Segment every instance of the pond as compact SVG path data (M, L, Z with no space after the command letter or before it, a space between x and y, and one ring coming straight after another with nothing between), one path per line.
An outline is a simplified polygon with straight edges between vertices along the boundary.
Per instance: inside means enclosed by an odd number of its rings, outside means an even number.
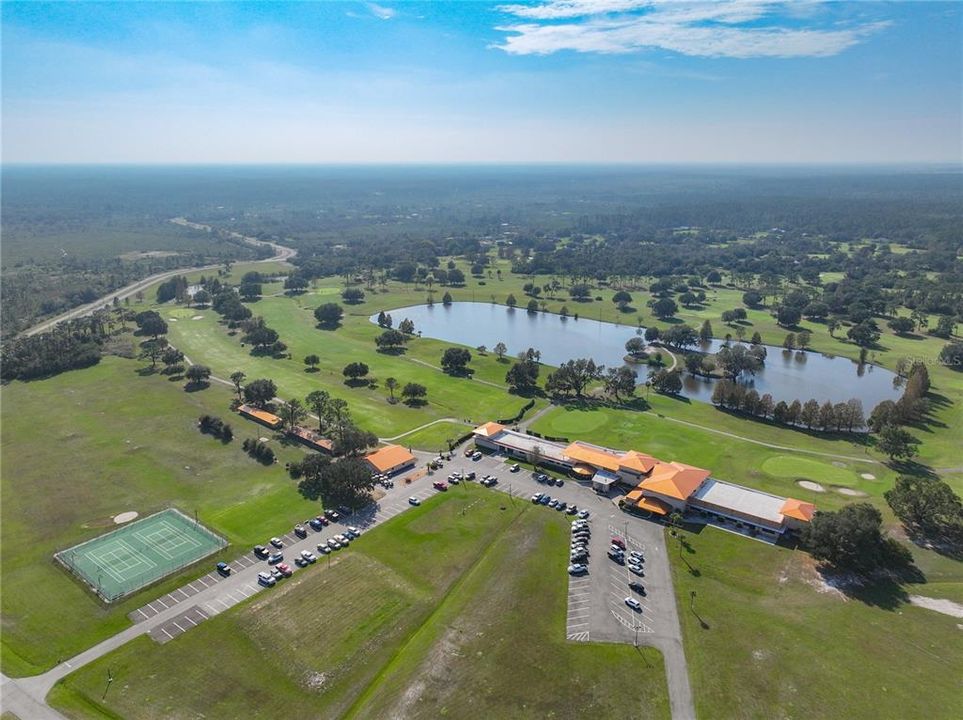
M423 336L472 347L485 346L490 350L499 342L504 342L511 357L531 347L541 351L541 362L557 366L572 358L590 357L596 362L610 367L624 364L625 342L636 334L636 326L602 322L582 317L578 319L547 313L533 313L492 303L457 302L447 306L441 304L413 306L390 310L395 327L405 318L412 320L416 328ZM843 402L855 397L861 401L867 415L882 400L899 398L902 390L894 387L895 374L878 366L857 363L847 358L826 356L816 352L786 351L782 348L766 346L768 353L764 368L753 377L741 380L761 394L770 393L776 401L809 400ZM695 400L710 403L714 380L693 377L684 371L684 394ZM725 341L715 340L699 349L704 352L716 352ZM649 367L638 364L639 382L644 382ZM370 318L375 323L377 314Z

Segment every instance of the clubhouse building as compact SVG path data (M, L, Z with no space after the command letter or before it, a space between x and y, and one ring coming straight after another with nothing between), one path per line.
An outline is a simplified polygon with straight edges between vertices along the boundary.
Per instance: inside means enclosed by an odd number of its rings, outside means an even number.
M598 493L607 493L614 487L626 490L621 506L624 510L650 517L665 517L677 511L692 520L708 522L747 531L752 535L774 540L787 532L798 531L810 521L815 511L813 504L768 493L712 478L709 471L679 462L665 462L650 455L633 450L620 451L579 441L566 444L540 438L514 430L495 422L489 422L473 430L475 445L518 459L554 469L592 483Z

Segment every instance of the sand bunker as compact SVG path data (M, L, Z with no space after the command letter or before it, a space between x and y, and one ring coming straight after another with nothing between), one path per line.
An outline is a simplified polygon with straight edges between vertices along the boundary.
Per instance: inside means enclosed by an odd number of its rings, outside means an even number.
M863 473L859 476L865 480L875 480L876 478L875 474L869 473Z
M168 318L168 322L176 322L178 321L177 318L170 317L172 318Z
M203 319L204 316L202 315L196 315L191 317L192 320L199 320Z
M837 492L844 495L852 497L865 497L868 495L866 493L861 491L849 488L836 488Z
M798 481L798 485L803 488L809 490L822 493L826 491L822 485L818 483L806 480Z
M113 517L114 524L122 524L127 523L137 518L139 514L135 511L128 511L119 514Z
M909 598L911 604L944 614L952 617L963 618L963 605L944 599L938 599L915 595L910 595Z

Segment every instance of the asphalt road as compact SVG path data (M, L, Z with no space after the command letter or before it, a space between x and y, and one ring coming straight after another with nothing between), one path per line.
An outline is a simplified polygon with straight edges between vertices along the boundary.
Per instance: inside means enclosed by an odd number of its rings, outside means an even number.
M155 283L169 279L175 276L191 272L214 270L221 268L222 264L182 268L158 273L137 281L110 293L93 302L72 309L62 314L38 324L27 330L23 334L29 336L47 331L56 325L67 320L85 316L113 303L114 299L121 300L131 297ZM264 263L289 260L298 253L295 249L273 243L262 241L236 233L231 233L232 237L253 245L271 247L275 253L274 257L250 262ZM182 218L176 218L170 221L180 225L210 232L211 226L188 222Z
M408 497L426 498L435 493L430 483L455 470L474 471L479 479L486 473L500 478L494 489L509 493L519 502L531 502L531 495L541 491L590 511L591 536L589 575L570 579L567 637L572 640L617 642L658 647L664 655L672 716L676 720L694 720L695 715L662 527L622 513L608 498L598 496L590 487L565 478L563 487L539 485L528 472L510 473L502 457L487 455L475 462L459 454L434 476L420 474L428 455L419 452L419 467L394 479L396 484L377 503L316 533L311 529L303 540L293 535L293 528L283 536L285 560L296 573L305 571L293 565L294 557L307 548L319 556L318 565L327 561L316 549L317 544L353 525L364 531L410 508ZM269 565L248 552L231 562L234 571L226 579L212 572L131 612L132 626L41 675L20 679L2 678L2 706L22 718L57 719L63 716L47 706L44 699L57 681L144 633L163 643L258 592L271 590L257 584L257 573ZM638 615L624 605L629 579L638 579L608 559L605 552L613 533L625 538L630 548L640 549L645 555L645 576L639 579L647 589L642 612ZM403 482L408 475L414 478L410 484ZM539 511L558 512L543 506Z

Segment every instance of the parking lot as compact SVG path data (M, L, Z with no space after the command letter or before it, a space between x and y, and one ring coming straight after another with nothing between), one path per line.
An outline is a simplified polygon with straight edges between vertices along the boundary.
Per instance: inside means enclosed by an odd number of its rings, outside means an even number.
M530 502L532 495L541 492L590 512L588 520L590 529L588 574L569 577L566 638L573 641L603 641L662 645L663 641L680 643L678 623L662 526L623 513L609 498L596 494L588 482L580 482L558 473L546 472L552 478L562 477L563 486L538 483L529 471L523 469L515 473L509 471L510 460L498 455L484 455L477 462L459 454L445 469L445 474L453 470L474 471L479 479L486 474L494 474L499 481L495 488ZM607 554L613 536L624 540L627 551L640 551L644 557L642 577L635 575L627 567L610 560ZM632 610L624 602L628 596L640 601L641 611ZM641 583L645 590L645 596L630 590L629 583L633 581ZM544 512L559 512L546 506L539 509ZM575 518L561 512L568 521ZM567 563L569 559L566 555L559 560Z

